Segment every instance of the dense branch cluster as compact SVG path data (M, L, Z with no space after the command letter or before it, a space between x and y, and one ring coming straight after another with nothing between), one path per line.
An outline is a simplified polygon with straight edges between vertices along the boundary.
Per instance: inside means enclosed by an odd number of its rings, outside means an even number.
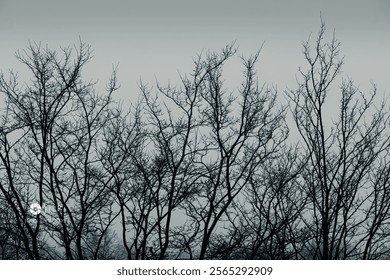
M21 85L17 73L0 74L0 90L2 101L0 116L0 259L304 259L390 259L390 119L388 103L376 101L376 87L369 93L363 93L349 80L345 80L336 88L343 63L339 42L335 39L325 42L325 25L322 24L315 42L309 40L303 44L303 54L307 65L299 69L296 88L284 91L289 100L288 106L281 105L277 90L259 82L256 67L260 52L248 57L240 57L243 70L242 83L238 89L231 91L225 86L223 71L225 63L237 53L233 45L228 45L218 53L210 52L199 56L194 62L193 72L180 76L180 86L157 84L156 90L141 81L139 102L127 109L111 95L119 89L115 68L103 94L96 93L94 82L84 82L82 70L92 57L91 48L81 41L78 47L54 51L37 44L30 44L26 50L15 55L31 71L32 79ZM291 116L299 133L298 142L290 139L287 121ZM36 202L43 207L38 215L28 207ZM339 95L339 105L329 104L329 95Z

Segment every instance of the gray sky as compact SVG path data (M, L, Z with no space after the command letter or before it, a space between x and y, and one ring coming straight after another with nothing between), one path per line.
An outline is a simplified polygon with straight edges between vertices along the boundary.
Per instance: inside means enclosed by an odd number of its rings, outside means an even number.
M376 82L381 93L390 93L390 0L329 0L325 1L307 0L292 1L288 0L200 0L196 1L180 0L107 1L89 0L81 1L70 0L64 1L42 0L0 0L0 70L4 71L10 68L22 72L23 68L17 63L13 55L16 50L26 47L28 40L46 43L52 48L77 44L79 35L86 42L92 45L95 57L85 73L91 77L98 78L102 84L109 78L112 65L119 62L119 80L122 86L118 93L118 97L133 100L139 94L136 83L141 76L144 81L154 82L155 75L162 83L168 80L176 81L178 71L184 73L191 70L193 57L202 50L218 50L235 39L239 48L239 54L249 55L255 52L265 42L259 66L259 75L262 81L276 85L281 93L288 86L293 87L298 66L303 64L301 43L312 33L316 35L320 22L320 11L327 25L329 36L335 28L337 38L342 42L342 52L345 56L344 74L353 79L363 90L369 88L371 80ZM236 58L228 69L232 79L227 82L236 88L240 85L237 77L240 73Z

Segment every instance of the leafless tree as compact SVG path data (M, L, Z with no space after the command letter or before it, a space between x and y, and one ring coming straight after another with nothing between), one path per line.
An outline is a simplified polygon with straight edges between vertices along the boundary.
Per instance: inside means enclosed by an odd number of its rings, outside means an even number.
M214 68L207 73L201 93L204 103L202 110L205 130L202 137L205 152L198 162L203 171L203 175L200 181L200 192L197 198L188 202L188 214L191 220L200 226L200 246L199 259L207 258L208 247L214 234L227 222L229 209L249 185L254 173L262 167L268 159L274 156L287 138L288 130L284 123L284 109L276 106L276 91L258 83L255 68L260 52L248 58L241 57L243 68L243 82L237 93L230 93L224 87L222 75L222 65ZM208 54L205 65L210 64L217 60L217 54ZM230 57L234 53L231 48L226 50Z
M182 86L178 87L156 85L161 98L152 94L151 89L142 83L140 87L144 101L147 118L145 125L147 129L147 148L151 151L145 154L144 161L137 161L138 169L143 178L143 190L147 192L146 196L149 201L148 211L154 211L154 218L150 217L153 222L149 225L149 234L154 230L156 239L151 241L150 252L158 252L158 258L163 259L168 257L173 258L177 253L172 247L172 242L177 243L172 237L177 238L176 233L179 225L172 225L172 220L175 215L179 215L185 201L190 199L198 194L198 181L202 175L197 164L195 164L206 151L201 142L201 131L204 121L201 109L202 95L207 77L213 70L221 66L231 54L231 49L227 48L220 57L215 57L213 61L195 62L195 68L190 78L186 76L181 76Z
M155 201L155 221L156 235L157 250L160 254L159 258L164 258L168 247L171 247L170 258L187 255L191 258L206 258L211 238L218 228L227 218L227 211L233 202L247 185L252 175L266 159L274 155L287 137L288 130L284 123L284 109L276 107L276 92L257 83L255 66L259 53L248 58L241 58L244 69L244 80L238 94L228 94L223 84L222 75L223 66L236 52L233 45L229 45L219 53L208 52L205 56L200 55L194 62L194 71L189 75L181 76L181 86L175 87L158 85L158 91L161 96L153 96L149 87L141 85L146 111L149 117L145 127L149 129L150 148L153 154L148 161L153 163L147 171L147 161L139 164L141 174L145 174L144 184L151 193L147 196L150 202L152 196ZM183 221L172 226L172 217L177 217Z
M90 47L81 41L79 47L74 49L66 48L59 52L44 48L39 44L30 44L25 51L17 53L17 57L32 73L31 82L24 85L19 84L17 75L12 72L8 80L2 75L0 81L0 92L4 94L5 105L2 121L1 159L2 177L0 187L2 194L16 219L17 233L29 258L39 259L54 251L40 245L49 246L63 248L65 252L58 252L57 258L63 256L68 259L83 259L86 239L89 232L104 234L117 215L112 208L113 203L107 183L110 178L106 176L98 156L101 147L103 127L115 116L109 107L112 102L111 95L117 88L115 70L107 87L107 96L101 96L96 93L92 82L85 83L81 76L82 69L91 57ZM36 202L43 207L43 212L39 215L32 217L27 210L31 202Z
M216 237L210 250L213 258L224 259L297 259L302 249L299 242L303 237L301 230L302 226L301 217L305 210L307 198L300 184L300 178L305 162L296 147L285 147L272 157L267 158L259 169L254 172L249 180L241 198L234 202L228 214L229 222L226 232L220 234Z
M25 50L16 53L16 57L30 72L32 79L22 85L14 72L0 75L0 92L2 101L0 110L0 259L7 259L245 259L378 259L390 257L390 112L386 100L377 102L377 88L365 94L350 80L340 80L340 87L336 88L344 61L340 54L340 44L334 37L327 41L324 22L314 43L310 39L303 43L303 53L308 68L300 68L297 89L286 90L290 105L282 105L276 87L260 83L256 69L260 56L260 51L248 57L239 57L243 68L241 85L236 89L226 87L224 68L237 54L233 43L219 51L202 53L195 58L193 72L180 76L179 84L163 86L159 81L154 87L140 81L140 97L137 103L125 110L122 102L113 100L113 93L119 88L114 67L104 95L97 93L95 82L83 80L82 72L93 56L90 47L82 42L76 47L54 51L39 44L30 44ZM289 107L296 125L298 141L289 138L290 130L285 119ZM33 213L29 207L34 202L42 206L41 214ZM340 103L335 107L333 93L340 93Z
M292 101L292 111L301 139L309 157L309 161L302 174L305 184L305 188L309 201L307 208L310 214L301 217L311 235L311 242L307 242L307 257L312 258L326 259L379 258L387 249L383 246L389 242L388 225L390 216L389 183L385 180L389 172L389 111L385 102L375 105L376 90L375 85L370 93L363 93L350 81L343 80L339 89L340 102L338 107L327 102L333 92L337 91L334 86L341 71L343 60L340 56L340 43L333 37L329 42L325 42L325 24L322 23L316 41L312 44L310 39L303 44L303 53L308 66L307 70L300 69L300 77L297 90L289 90L288 94Z

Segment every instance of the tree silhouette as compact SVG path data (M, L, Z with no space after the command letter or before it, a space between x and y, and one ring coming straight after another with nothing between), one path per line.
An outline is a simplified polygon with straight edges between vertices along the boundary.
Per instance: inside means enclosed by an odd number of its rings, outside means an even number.
M337 112L334 107L326 107L328 96L335 89L331 87L340 73L343 60L340 56L340 43L334 38L329 42L324 42L326 24L322 23L316 42L312 46L310 41L303 43L304 54L309 70L300 70L301 78L296 89L288 92L293 104L292 109L294 118L309 159L302 174L306 193L309 203L302 219L311 235L312 242L307 243L310 258L328 259L367 258L379 258L387 252L385 244L389 242L387 233L389 218L389 185L385 178L389 172L389 112L385 102L375 105L374 101L377 91L375 86L370 93L363 93L350 81L343 80L340 87L340 100ZM332 124L328 118L327 109L335 113Z
M226 88L224 68L236 56L237 50L231 43L219 52L207 52L195 57L192 72L180 75L179 84L163 86L159 81L154 88L145 82L139 82L140 95L137 102L127 108L112 96L119 88L114 68L103 95L97 92L96 83L84 80L82 73L92 57L91 47L81 41L78 46L55 51L38 44L30 44L25 50L16 53L16 58L30 71L31 79L23 84L15 72L0 75L0 90L2 101L0 116L0 259L314 259L390 259L390 137L389 132L390 118L387 100L378 100L376 87L364 94L351 80L339 79L344 61L340 54L340 44L334 36L327 42L325 25L323 21L314 43L310 38L302 44L306 66L298 69L297 88L284 91L289 103L284 105L275 87L262 83L256 71L261 51L247 57L241 56L242 82L237 88ZM289 109L298 133L298 139L290 138ZM33 213L29 208L34 202L42 206L41 213ZM336 107L333 96L337 93L340 101Z
M117 88L115 70L108 85L106 97L95 94L92 83L84 83L81 76L82 67L91 59L91 51L89 46L81 42L74 57L70 48L64 49L60 52L52 51L37 44L30 44L25 51L17 53L17 57L32 73L32 81L24 86L19 85L17 75L13 73L7 81L3 74L0 79L0 91L4 94L5 106L2 118L1 162L2 174L0 185L2 195L13 215L16 229L12 234L22 241L22 248L31 259L64 257L68 259L83 259L89 233L104 235L117 214L112 211L113 202L107 188L110 178L105 175L98 157L103 129L108 122L117 116L108 108L112 102L111 95ZM30 216L27 206L36 201L46 209L45 215Z

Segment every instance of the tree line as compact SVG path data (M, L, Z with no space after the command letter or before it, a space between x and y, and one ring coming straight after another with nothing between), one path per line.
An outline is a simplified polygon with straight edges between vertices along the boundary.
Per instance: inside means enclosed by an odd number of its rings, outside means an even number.
M0 117L0 259L390 259L390 160L389 107L386 99L378 100L376 86L369 92L362 92L352 80L344 79L338 84L344 60L340 53L340 42L334 37L327 41L325 24L321 23L317 38L303 42L304 65L298 69L296 87L281 93L289 102L284 105L276 88L260 82L256 70L260 51L248 57L241 56L242 81L237 90L226 88L223 73L225 63L237 54L234 44L228 45L219 52L208 52L195 58L192 72L180 77L180 84L163 86L158 82L155 88L140 82L140 99L128 109L112 95L118 90L117 69L113 70L104 94L97 92L94 82L84 80L82 70L92 57L91 47L82 41L78 47L55 50L32 43L23 51L16 53L16 58L30 70L31 80L21 83L16 72L0 75L0 93L3 100ZM297 140L291 140L289 133L292 127L291 116L299 136ZM33 213L29 207L35 202L42 206L40 214ZM329 103L337 97L339 103Z

